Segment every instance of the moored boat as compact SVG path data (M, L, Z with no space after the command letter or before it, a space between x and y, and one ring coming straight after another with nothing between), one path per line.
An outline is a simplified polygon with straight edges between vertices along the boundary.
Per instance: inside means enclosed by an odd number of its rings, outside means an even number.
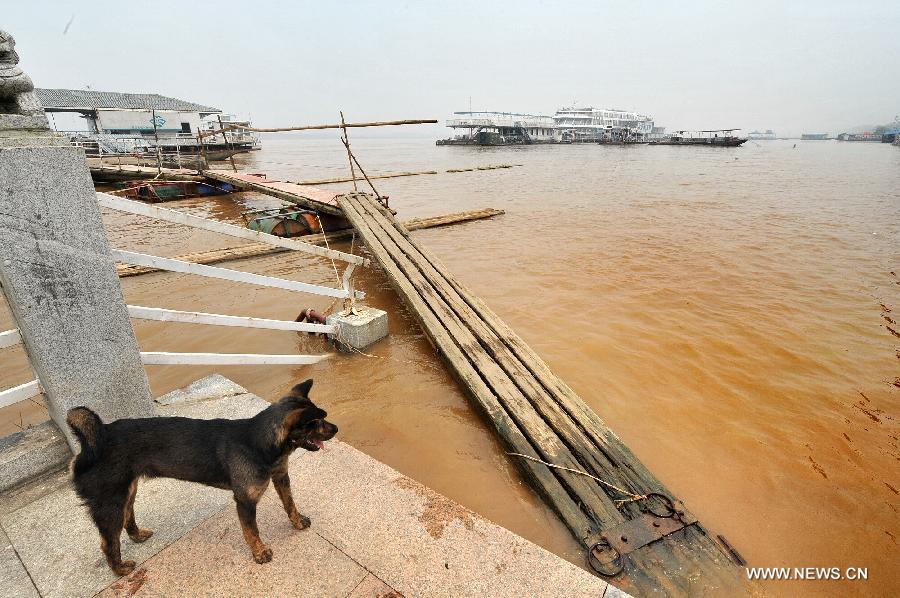
M741 145L747 141L747 138L737 136L733 133L740 129L720 129L718 130L684 131L676 131L671 135L661 139L648 141L648 145L679 145L702 146L725 147L736 147Z
M187 181L156 181L142 181L136 184L129 184L125 188L112 191L111 194L135 200L140 200L154 203L191 198L226 194L235 191L234 187L227 183L210 184L210 183Z

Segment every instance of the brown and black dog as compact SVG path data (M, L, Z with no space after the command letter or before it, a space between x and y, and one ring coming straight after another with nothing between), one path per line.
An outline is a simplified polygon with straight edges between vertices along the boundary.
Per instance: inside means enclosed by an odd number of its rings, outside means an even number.
M287 468L289 455L298 448L317 452L339 429L326 420L327 413L314 405L308 396L312 379L292 387L291 393L250 419L228 420L224 419L202 420L178 417L122 419L105 425L94 412L84 407L72 408L67 415L67 421L83 448L73 462L73 486L88 508L101 536L101 548L111 569L118 575L126 575L134 569L135 562L121 560L120 537L123 527L134 542L144 542L153 531L137 527L133 508L139 478L166 477L195 482L232 491L244 536L257 564L272 560L272 551L260 539L256 521L256 507L271 479L292 524L301 531L310 525L310 519L298 513L292 496Z

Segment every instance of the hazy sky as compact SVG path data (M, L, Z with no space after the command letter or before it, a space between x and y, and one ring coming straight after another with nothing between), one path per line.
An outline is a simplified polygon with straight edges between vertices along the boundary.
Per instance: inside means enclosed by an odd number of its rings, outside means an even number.
M670 128L773 128L780 134L820 131L836 133L856 125L889 122L900 112L900 0L840 2L816 1L622 2L504 2L452 0L441 2L282 2L56 1L0 0L0 27L15 35L22 65L38 86L161 93L249 115L261 126L332 122L341 108L349 120L419 118L447 119L454 110L480 109L550 113L570 103L636 110L653 115L658 125ZM418 128L417 134L444 135L445 128Z

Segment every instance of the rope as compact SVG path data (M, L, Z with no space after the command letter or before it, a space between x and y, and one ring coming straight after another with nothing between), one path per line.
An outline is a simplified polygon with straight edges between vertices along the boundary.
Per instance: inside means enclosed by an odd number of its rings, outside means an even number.
M313 212L321 230L324 242L326 249L330 250L329 244L327 240L327 235L317 212ZM340 285L342 283L341 278L337 270L336 265L334 259L330 257L331 263L333 267L334 272L336 276L337 283Z
M648 495L638 495L623 489L589 473L579 470L546 462L540 459L519 453L511 452L507 452L507 455L516 456L542 464L548 467L562 470L592 478L599 483L622 494L631 497L628 499L621 499L613 501L620 507L629 503L647 499Z

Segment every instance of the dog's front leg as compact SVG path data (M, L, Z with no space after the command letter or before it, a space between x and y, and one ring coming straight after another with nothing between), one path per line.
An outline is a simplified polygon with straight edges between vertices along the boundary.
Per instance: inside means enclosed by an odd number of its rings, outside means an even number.
M288 473L285 471L274 473L272 478L273 484L276 490L290 521L296 529L301 530L308 528L312 523L309 518L299 513L294 502L290 485L290 479Z
M236 494L237 511L243 534L256 562L261 564L266 563L272 560L272 550L264 544L260 537L256 521L256 502L246 497L238 497Z

